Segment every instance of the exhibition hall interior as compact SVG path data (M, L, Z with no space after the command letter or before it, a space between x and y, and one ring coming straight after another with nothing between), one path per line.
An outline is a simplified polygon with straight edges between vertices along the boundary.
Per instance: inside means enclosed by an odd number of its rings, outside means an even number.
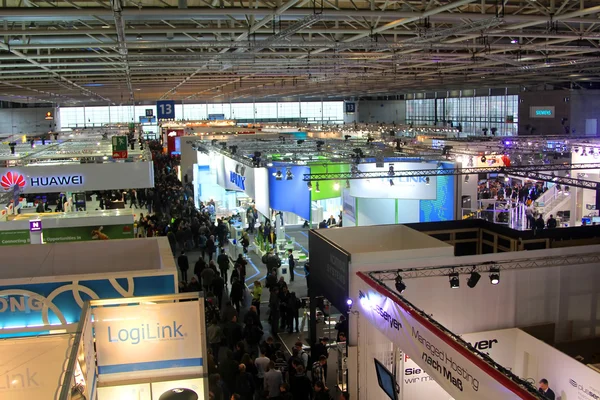
M600 400L600 3L594 0L93 0L2 0L0 7L0 385L1 400Z

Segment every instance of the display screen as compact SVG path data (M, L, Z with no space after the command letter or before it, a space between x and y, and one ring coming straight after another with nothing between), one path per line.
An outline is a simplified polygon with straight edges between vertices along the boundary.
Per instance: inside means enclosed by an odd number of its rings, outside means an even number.
M391 400L397 400L396 381L393 375L381 362L376 359L374 359L377 376L379 385L384 392L388 395Z

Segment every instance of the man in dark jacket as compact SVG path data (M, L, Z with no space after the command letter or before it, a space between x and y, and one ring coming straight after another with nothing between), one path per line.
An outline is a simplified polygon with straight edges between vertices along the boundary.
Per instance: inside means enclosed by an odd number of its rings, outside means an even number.
M206 248L206 253L208 254L209 260L209 261L213 259L214 254L216 250L216 244L215 246L214 236L211 235L207 240L205 248Z
M229 263L230 263L228 255L226 254L224 249L222 247L220 253L217 259L217 263L222 276L225 282L227 282L227 272L229 268Z
M240 313L240 310L244 295L244 287L240 280L236 279L233 280L231 289L230 298L232 303L235 307L238 313Z
M188 279L187 274L188 269L189 271L189 263L188 258L185 254L185 251L182 251L180 256L178 258L178 264L181 274L181 280L187 283Z
M223 279L218 272L213 279L212 282L212 290L214 295L216 296L218 300L218 304L219 308L221 307L224 290L225 283Z
M246 371L246 366L243 364L239 364L239 372L236 378L235 387L236 393L239 394L241 400L252 400L255 390L254 379L252 375Z
M223 332L228 344L229 348L233 348L239 341L243 340L242 330L241 326L237 322L237 316L234 315L230 321L226 323L224 327Z
M325 356L326 361L329 355L328 351L328 347L329 337L321 337L320 342L314 345L311 350L311 355L313 360L319 360L321 356ZM323 374L325 378L325 382L327 380L327 376L328 368L327 361L324 362L326 363L322 366L323 370Z
M310 379L306 375L305 369L303 365L296 365L296 372L293 378L294 379L290 379L291 391L294 400L310 400L312 393L312 385Z

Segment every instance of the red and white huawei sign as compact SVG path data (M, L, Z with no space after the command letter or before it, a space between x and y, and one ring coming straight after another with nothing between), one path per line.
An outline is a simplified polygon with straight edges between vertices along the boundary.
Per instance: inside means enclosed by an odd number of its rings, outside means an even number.
M14 172L8 171L0 178L0 185L6 192L12 188L17 184L22 189L26 184L24 176L18 173Z

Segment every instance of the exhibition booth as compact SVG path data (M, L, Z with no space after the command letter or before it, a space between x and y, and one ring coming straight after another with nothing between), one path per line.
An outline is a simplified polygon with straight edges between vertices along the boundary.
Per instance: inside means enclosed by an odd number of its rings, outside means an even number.
M116 210L86 211L67 213L24 213L18 214L0 223L0 246L28 244L39 244L99 240L129 239L134 238L134 223L136 216L131 209L118 209Z
M0 270L0 338L21 336L27 332L50 333L57 326L72 324L79 321L81 310L86 300L169 294L177 293L178 287L177 271L167 239L163 237L138 240L115 240L49 244L44 246L28 245L3 247L3 265L14 266Z
M366 274L358 273L361 282L358 297L357 310L363 318L359 318L357 329L360 335L358 345L361 350L359 364L367 366L361 383L378 380L385 383L379 387L359 384L359 396L378 399L410 398L415 400L442 399L546 399L535 392L540 379L548 380L550 388L562 399L579 399L592 400L600 397L600 373L517 328L466 334L459 337L448 331L433 318L426 309L421 310ZM385 379L396 384L386 386Z
M548 379L555 392L571 393L569 398L595 399L595 397L577 397L587 391L598 396L597 378L591 379L582 363L583 370L573 367L573 375L560 365L569 363L544 358L549 354L557 360L563 358L540 345L535 347L527 336L512 342L510 349L505 347L501 354L515 354L511 360L490 353L490 359L475 350L486 353L496 337L489 337L487 345L478 343L486 340L485 336L467 336L473 332L485 332L511 328L526 328L543 324L553 325L547 333L556 343L593 337L599 318L595 312L600 289L595 283L599 281L600 246L595 245L465 256L455 256L453 246L403 225L385 225L344 229L311 230L309 236L312 264L309 289L311 300L324 293L331 304L348 315L350 324L346 366L342 366L347 377L346 385L352 396L362 398L388 398L380 387L368 384L377 379L376 358L390 371L398 385L396 392L418 390L432 379L448 394L421 398L489 399L496 398L537 398L525 381L536 384L542 378ZM311 340L316 340L316 326L311 319ZM468 347L457 335L463 335L466 341L478 344ZM410 380L425 372L429 377L418 376L419 385ZM416 364L402 364L406 355ZM401 296L389 289L395 286ZM522 354L527 347L531 347L529 354ZM481 280L472 277L475 271Z

